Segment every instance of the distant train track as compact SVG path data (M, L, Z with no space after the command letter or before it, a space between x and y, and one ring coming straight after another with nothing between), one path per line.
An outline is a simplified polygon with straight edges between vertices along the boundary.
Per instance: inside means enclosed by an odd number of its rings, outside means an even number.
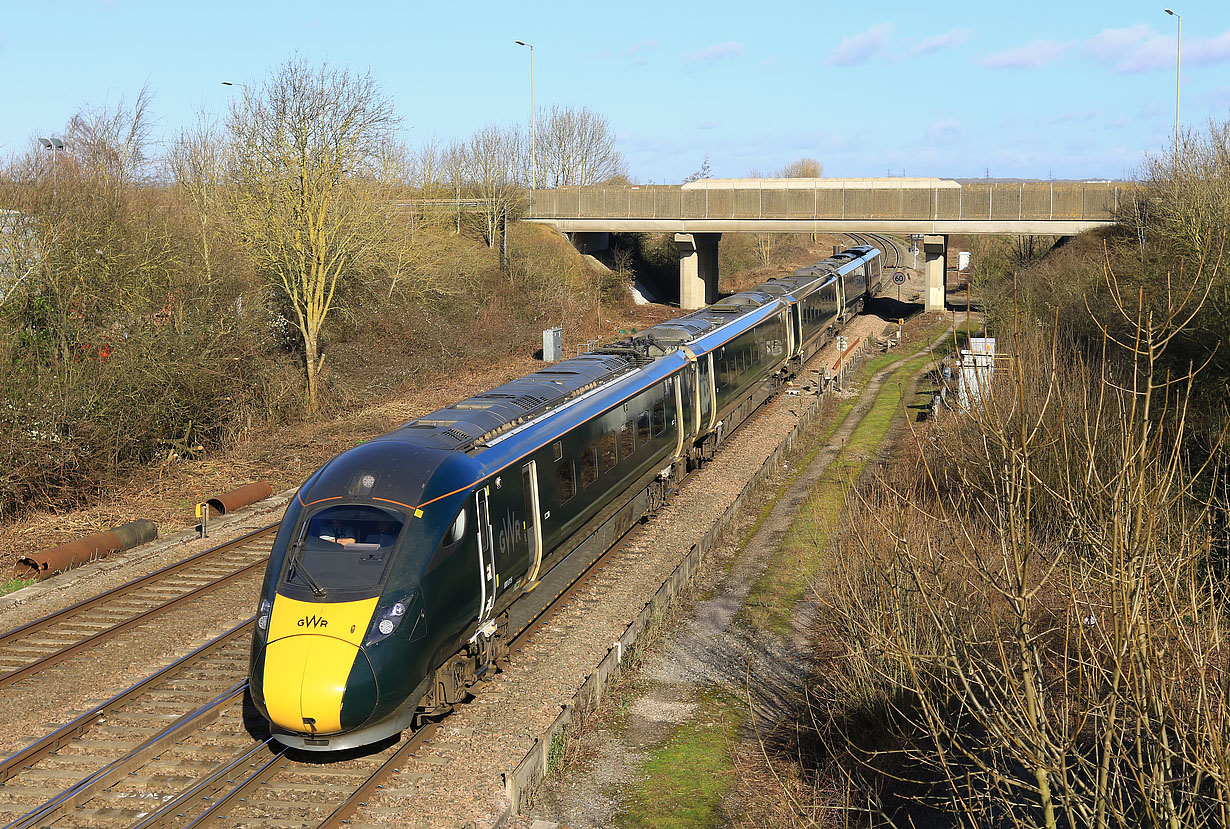
M900 268L902 259L901 252L894 238L881 234L873 233L846 233L845 235L853 239L859 245L865 244L877 247L885 253L886 259L891 253L891 261L885 261L883 265L885 270Z
M159 616L247 578L258 584L278 525L272 524L60 611L49 615L0 635L0 689L24 679L118 636L134 627L152 622Z

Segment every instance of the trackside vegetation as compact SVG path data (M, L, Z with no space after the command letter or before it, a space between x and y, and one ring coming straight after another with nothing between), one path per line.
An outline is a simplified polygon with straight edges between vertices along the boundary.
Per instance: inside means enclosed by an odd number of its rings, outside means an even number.
M541 328L567 323L570 336L583 341L615 327L606 320L625 303L622 276L592 270L561 238L516 222L531 167L521 125L494 125L445 146L430 140L416 149L400 144L399 119L375 77L343 68L311 65L296 57L236 91L229 113L207 113L164 146L151 140L153 92L101 108L83 108L60 132L65 147L48 153L37 145L0 163L0 485L0 522L34 510L64 510L94 503L141 468L156 478L168 465L209 457L271 427L315 417L327 418L494 354L532 353ZM584 184L624 175L606 119L586 108L557 108L539 116L538 151L550 180Z
M702 827L721 825L726 814L726 800L741 774L736 757L739 736L750 727L746 700L711 687L699 691L695 710L652 752L640 770L640 781L630 797L622 821L625 826ZM833 531L824 516L832 510L810 511L819 504L842 503L851 486L876 455L893 422L902 418L902 394L933 356L925 351L907 357L907 362L886 379L872 403L815 488L797 524L748 594L738 623L760 637L780 637L784 632L792 612L809 588L806 574L815 570L817 535ZM855 398L843 398L826 413L794 466L796 473L806 467L826 444L853 407ZM854 383L859 384L903 356L892 352L868 360L858 371ZM943 322L925 334L922 341L924 350L946 328ZM793 479L792 475L777 491L778 498ZM760 521L745 536L753 535Z
M891 464L856 489L832 538L817 539L815 651L818 665L788 726L763 735L760 770L773 781L785 821L801 825L1066 827L1209 826L1230 822L1230 726L1227 615L1227 372L1224 354L1227 270L1220 257L1230 222L1230 182L1225 127L1215 126L1205 135L1186 134L1173 155L1147 163L1139 192L1114 229L1083 237L1042 257L1022 256L1013 268L993 263L976 280L987 299L988 327L999 343L995 382L969 411L953 410L914 430Z

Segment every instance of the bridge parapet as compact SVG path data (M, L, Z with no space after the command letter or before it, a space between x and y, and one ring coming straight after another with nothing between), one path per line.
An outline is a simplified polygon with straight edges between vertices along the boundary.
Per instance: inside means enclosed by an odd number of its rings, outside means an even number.
M685 185L607 186L575 187L534 191L529 219L616 220L833 220L1003 222L1111 222L1133 184L1124 182L959 182L934 179L804 179L796 180L737 180L725 187L720 179Z

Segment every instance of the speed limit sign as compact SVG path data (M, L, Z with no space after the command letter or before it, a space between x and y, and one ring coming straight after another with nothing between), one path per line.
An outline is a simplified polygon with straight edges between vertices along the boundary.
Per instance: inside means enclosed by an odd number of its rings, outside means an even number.
M894 282L899 285L903 284L906 280L906 275L902 272L896 272L893 277Z

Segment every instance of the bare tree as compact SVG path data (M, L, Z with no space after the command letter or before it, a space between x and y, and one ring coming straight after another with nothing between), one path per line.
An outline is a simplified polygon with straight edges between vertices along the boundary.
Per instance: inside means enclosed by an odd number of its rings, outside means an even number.
M492 124L481 129L472 136L466 149L466 180L479 199L481 222L480 232L488 247L494 247L500 240L504 220L517 209L521 192L517 179L517 173L522 160L524 145L519 131L514 128L507 128Z
M149 159L148 154L150 125L148 111L153 94L143 86L130 108L122 97L113 109L97 108L84 109L72 117L66 128L64 140L71 149L74 163L84 176L117 189L133 184L140 178Z
M1230 637L1224 625L1227 606L1208 494L1215 466L1190 451L1188 420L1192 371L1176 378L1158 360L1206 299L1208 280L1198 274L1192 285L1169 292L1165 312L1155 315L1139 292L1108 276L1109 305L1132 326L1126 338L1104 328L1102 353L1093 356L1044 339L1019 320L1007 338L1015 357L967 412L941 421L941 433L919 441L919 481L880 483L880 497L859 506L834 567L837 600L826 608L847 644L850 673L863 677L860 689L842 688L847 699L877 686L900 747L884 754L854 751L883 780L908 766L924 785L924 801L964 818L960 826L1092 827L1224 825L1230 816L1230 716L1225 703Z
M183 131L171 145L166 156L166 162L170 175L184 193L195 212L200 229L200 241L206 281L212 280L211 235L217 229L210 224L216 224L224 208L221 197L226 175L225 147L216 125L202 113L193 127Z
M323 65L315 69L300 59L291 59L271 76L258 94L232 106L228 126L233 139L232 172L237 188L233 209L251 256L285 293L304 346L307 408L314 412L319 407L319 374L325 358L321 350L321 329L333 305L339 279L364 265L381 239L380 209L370 187L396 122L392 106L370 73L360 74Z
M469 154L467 145L460 141L453 141L443 151L441 161L444 177L448 184L448 188L455 201L455 233L459 235L461 231L461 203L462 193L466 186L469 166Z
M823 174L823 165L815 159L809 157L805 157L784 166L778 173L779 178L820 178Z
M541 185L547 187L580 186L595 184L626 174L626 166L622 156L615 147L615 137L606 118L585 107L578 108L553 106L549 113L543 112L539 120L542 125L537 136L538 170Z
M434 136L427 139L412 156L412 180L424 199L430 199L438 197L442 191L446 174L445 165L445 151Z

